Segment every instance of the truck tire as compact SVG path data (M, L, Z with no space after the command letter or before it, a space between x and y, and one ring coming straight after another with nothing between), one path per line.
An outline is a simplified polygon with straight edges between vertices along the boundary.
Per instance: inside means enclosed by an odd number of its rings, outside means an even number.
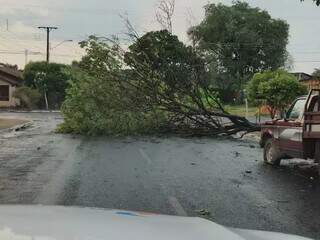
M281 159L281 154L278 148L274 143L274 141L272 138L268 138L264 146L264 162L271 165L276 166L280 165Z
M320 141L317 141L315 144L315 162L318 163L318 173L320 177Z
M320 163L320 141L316 141L315 144L315 161L316 163Z

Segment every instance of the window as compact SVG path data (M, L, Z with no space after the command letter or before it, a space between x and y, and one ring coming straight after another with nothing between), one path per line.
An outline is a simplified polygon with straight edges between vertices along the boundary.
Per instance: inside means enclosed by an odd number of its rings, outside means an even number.
M0 101L9 101L9 85L0 85Z
M319 107L318 96L314 96L312 99L312 100L308 109L308 111L315 112L319 112Z
M300 99L301 100L297 100L295 103L290 109L287 114L287 119L292 120L297 120L303 114L306 101L305 99Z
M319 110L319 102L317 101L314 106L313 108L313 112L318 112Z

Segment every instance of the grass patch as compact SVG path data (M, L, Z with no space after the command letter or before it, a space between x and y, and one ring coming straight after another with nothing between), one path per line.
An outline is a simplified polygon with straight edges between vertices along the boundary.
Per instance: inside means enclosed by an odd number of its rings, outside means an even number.
M19 125L29 122L27 120L19 119L14 119L0 118L0 130L9 128Z
M224 106L226 111L233 115L241 116L245 117L246 115L246 109L245 105L226 105ZM253 117L257 115L258 113L258 107L249 107L248 110L248 117ZM261 115L263 115L262 113Z

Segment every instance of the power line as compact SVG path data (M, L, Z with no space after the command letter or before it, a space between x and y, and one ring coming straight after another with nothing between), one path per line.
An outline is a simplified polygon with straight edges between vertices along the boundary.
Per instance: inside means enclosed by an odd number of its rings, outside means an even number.
M152 11L148 10L140 11L142 10L132 10L134 9L129 10L125 8L108 8L104 7L100 8L84 7L73 7L45 5L28 4L24 4L22 5L10 7L10 9L17 10L33 10L38 9L50 12L58 13L59 14L68 13L82 15L98 16L97 15L109 17L107 16L114 15L118 16L121 12L127 14L131 16L148 16L152 13L153 15L153 9ZM178 9L176 9L175 13L175 17L186 17L186 14L184 10L183 11Z
M7 42L10 41L11 43L14 38L14 44L15 46L19 46L21 49L30 48L31 46L30 47L30 42L26 42L26 40L15 39L15 38L4 36L4 35L3 33L1 37L0 35L0 39L2 39L2 40ZM44 49L41 49L33 44L32 48L37 48L37 49L42 51ZM5 32L8 33L12 33L10 32ZM7 46L9 46L8 43Z
M21 55L25 54L25 50L23 51L14 51L4 50L0 50L0 54L6 54ZM52 56L63 57L80 57L83 55L77 54L79 55L73 54L51 54ZM43 56L47 54L43 52L40 52L28 51L28 54L33 55L43 55Z
M15 32L11 30L7 31L7 30L0 29L0 33L3 35L10 35L15 38L18 39L22 40L26 39L26 38L35 40L36 41L41 41L41 36L40 32L36 31L32 32L25 31L21 31Z
M122 8L79 8L60 6L50 6L30 4L24 4L26 5L21 5L18 7L11 7L11 9L19 10L28 8L29 9L41 9L53 11L61 13L62 12L67 12L82 13L92 15L92 14L97 15L102 15L113 14L118 15L119 12L126 12L132 14L141 14L141 11L137 10L129 10ZM145 13L150 13L150 11L145 11Z

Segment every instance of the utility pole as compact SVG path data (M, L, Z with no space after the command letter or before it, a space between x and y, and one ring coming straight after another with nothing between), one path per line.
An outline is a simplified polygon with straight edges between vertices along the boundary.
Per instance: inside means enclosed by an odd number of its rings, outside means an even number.
M37 27L40 29L45 29L47 33L47 60L46 58L47 62L48 63L49 63L50 57L50 32L51 30L55 30L59 28L56 27Z

